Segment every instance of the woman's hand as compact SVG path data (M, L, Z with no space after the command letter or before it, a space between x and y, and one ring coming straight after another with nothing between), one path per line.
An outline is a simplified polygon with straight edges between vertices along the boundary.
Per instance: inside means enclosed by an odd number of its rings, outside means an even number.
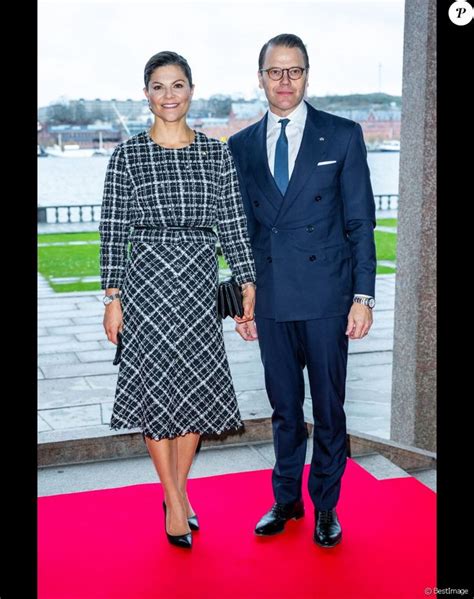
M257 332L256 325L254 320L236 325L235 329L245 341L252 341L257 340L258 337Z
M104 315L103 324L108 340L117 345L118 341L117 337L117 333L123 331L123 318L121 302L119 300L115 300L106 306Z
M239 324L253 320L254 316L255 301L256 293L255 286L249 285L243 289L242 294L243 299L242 300L243 305L244 313L243 317L234 316L234 320Z

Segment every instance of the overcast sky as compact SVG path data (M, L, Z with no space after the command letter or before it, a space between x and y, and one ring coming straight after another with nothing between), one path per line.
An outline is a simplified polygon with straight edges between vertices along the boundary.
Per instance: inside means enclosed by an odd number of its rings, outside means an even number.
M404 8L403 0L342 1L334 0L314 0L305 2L276 0L219 0L186 2L179 0L39 0L38 7L38 102L41 107L63 96L70 98L139 99L143 97L143 68L149 57L162 50L173 50L183 55L191 65L195 86L195 98L206 98L215 93L241 93L247 98L255 96L258 88L256 75L258 54L263 43L276 34L290 32L299 35L307 46L311 65L308 94L313 95L382 92L401 95Z

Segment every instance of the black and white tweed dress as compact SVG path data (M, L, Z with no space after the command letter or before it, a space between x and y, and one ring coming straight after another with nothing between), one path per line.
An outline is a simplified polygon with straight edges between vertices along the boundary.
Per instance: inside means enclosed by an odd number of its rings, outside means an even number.
M255 270L236 170L230 152L225 144L196 131L194 143L180 149L167 149L155 143L145 131L116 146L106 172L100 224L101 289L120 288L122 296L123 322L123 349L110 425L110 429L141 428L143 435L156 440L171 438L191 432L213 434L240 428L242 424L224 346L222 324L217 313L218 266L215 247L217 236L213 231L192 229L198 227L217 227L219 240L225 257L238 283L255 281ZM189 230L173 230L168 227L189 228Z

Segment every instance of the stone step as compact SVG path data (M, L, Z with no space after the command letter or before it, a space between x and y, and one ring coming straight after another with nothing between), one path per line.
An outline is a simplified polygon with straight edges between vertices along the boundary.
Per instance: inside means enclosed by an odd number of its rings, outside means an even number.
M103 426L73 428L66 430L44 430L39 434L37 458L38 467L49 467L147 456L148 452L140 431L136 429L116 431L110 430L108 426ZM399 444L386 439L349 430L347 435L348 455L379 480L411 476L412 470L419 481L436 491L436 457L433 453ZM273 465L274 459L271 416L258 414L254 417L244 417L244 431L238 434L232 433L225 435L203 438L201 448L222 448L266 443L271 450L267 450L267 458ZM312 444L313 424L307 421L308 439L308 449Z
M435 492L437 491L436 482L436 468L411 469L406 470L397 465L386 457L378 453L374 452L352 458L353 460L361 466L374 477L380 480L395 478L402 478L411 477L415 478L423 484Z
M361 456L355 457L352 459L361 466L374 477L380 480L395 478L403 478L411 476L408 472L398 466L382 455L376 452Z
M159 481L150 457L146 454L140 456L66 465L57 465L39 468L38 473L38 496L45 496L66 493L122 487L137 484L155 483ZM272 467L272 462L267 460L273 449L273 444L268 443L231 445L220 447L209 447L203 446L194 458L189 477L196 478L256 470L268 469Z
M147 455L147 449L140 431L136 429L115 431L106 426L96 426L58 430L45 430L38 435L37 463L39 467L75 464L122 458L129 458ZM247 444L255 442L272 442L272 432L271 417L243 419L245 429L242 433L224 434L220 436L208 437L202 440L202 447L221 447ZM312 432L312 425L308 424L308 430Z
M428 469L412 470L410 472L411 476L415 478L426 486L432 490L436 492L437 490L437 473L436 469L430 468L432 469Z
M70 464L57 464L40 467L38 471L38 496L110 488L136 484L153 483L158 481L154 468L146 450L142 454L131 457L117 456L113 459L109 459ZM248 471L273 468L276 459L272 441L240 443L214 446L203 443L194 460L189 477L193 478ZM400 468L378 453L369 453L352 459L378 480L384 480L392 478L410 477L409 473ZM305 463L310 463L313 449L312 438L309 437ZM435 469L426 469L417 473L426 478L435 476Z

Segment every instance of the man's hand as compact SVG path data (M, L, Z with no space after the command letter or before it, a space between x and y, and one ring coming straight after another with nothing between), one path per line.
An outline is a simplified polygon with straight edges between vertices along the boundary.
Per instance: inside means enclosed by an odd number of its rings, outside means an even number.
M253 341L258 338L257 333L256 325L254 320L250 321L236 324L235 330L238 332L245 341Z
M238 323L244 323L253 320L254 316L255 300L256 296L256 292L254 287L250 286L245 288L242 292L242 301L244 313L242 318L237 316L233 319Z
M373 322L372 310L368 307L359 303L353 303L348 316L348 322L346 332L350 339L360 339L367 335Z

